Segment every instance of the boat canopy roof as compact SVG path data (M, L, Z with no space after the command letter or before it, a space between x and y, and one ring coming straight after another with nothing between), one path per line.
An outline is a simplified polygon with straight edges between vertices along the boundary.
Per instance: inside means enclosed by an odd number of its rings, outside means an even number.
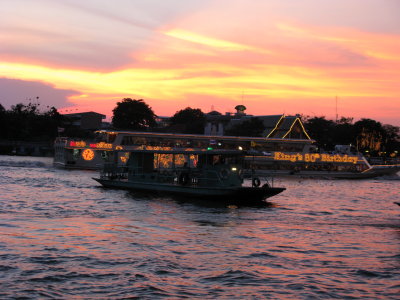
M203 140L221 140L244 141L257 141L259 142L264 141L279 142L310 143L314 143L316 140L308 139L286 139L282 138L262 137L231 136L210 135L196 134L169 133L156 132L140 131L133 131L111 130L103 130L105 129L95 131L96 134L119 135L119 134L140 137L144 137L148 138L153 137L159 138L178 139L186 138L190 139Z
M231 156L235 155L238 156L242 156L246 155L246 151L240 150L231 150L219 149L215 150L199 149L174 149L168 150L162 149L158 150L150 149L138 149L134 150L115 150L115 152L119 152L140 153L144 153L167 154L180 154L193 155L191 154L200 155L227 155Z

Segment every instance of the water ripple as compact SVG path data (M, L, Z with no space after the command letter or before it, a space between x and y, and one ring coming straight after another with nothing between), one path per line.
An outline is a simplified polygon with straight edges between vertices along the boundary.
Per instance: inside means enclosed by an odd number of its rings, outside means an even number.
M51 168L51 160L30 158L0 157L0 299L181 299L327 299L398 299L400 276L400 208L392 203L399 200L400 181L383 179L355 181L301 180L276 180L278 185L287 186L286 192L271 199L272 204L260 207L243 207L220 205L167 197L99 188L92 178L95 172L58 170Z

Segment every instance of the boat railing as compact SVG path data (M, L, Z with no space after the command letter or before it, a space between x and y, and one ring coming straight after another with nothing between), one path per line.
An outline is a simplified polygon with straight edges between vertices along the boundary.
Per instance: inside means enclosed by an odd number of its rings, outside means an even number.
M128 168L125 166L115 166L115 164L111 163L104 163L103 168L100 175L101 178L125 180L128 179Z
M260 185L263 186L273 187L274 185L274 178L273 176L269 176L261 175L254 174L251 178L252 184L254 187L254 183L255 185L257 177L260 181Z
M155 169L152 171L145 171L143 167L136 167L116 166L112 163L105 163L101 172L101 178L111 179L112 180L123 180L134 179L142 181L155 181L161 183L165 183L192 186L206 186L211 185L213 186L224 185L224 181L220 174L217 170L209 169L173 168L175 169Z
M399 165L400 163L400 158L384 157L368 157L367 159L369 163L373 166L378 165L382 166L387 165Z

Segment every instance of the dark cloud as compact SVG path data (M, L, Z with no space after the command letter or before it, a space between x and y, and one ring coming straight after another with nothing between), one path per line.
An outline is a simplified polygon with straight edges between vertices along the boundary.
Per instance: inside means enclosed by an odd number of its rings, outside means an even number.
M53 106L57 108L68 106L71 106L71 103L67 101L69 96L80 94L76 91L70 90L56 89L51 85L39 82L18 80L2 78L0 78L0 102L7 110L12 105L19 103L39 102L42 107Z

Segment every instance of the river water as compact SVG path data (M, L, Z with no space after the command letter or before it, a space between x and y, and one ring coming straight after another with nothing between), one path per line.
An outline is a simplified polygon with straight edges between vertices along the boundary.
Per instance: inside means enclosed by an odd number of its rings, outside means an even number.
M376 179L355 181L339 180L275 180L275 185L288 187L285 192L270 199L270 204L263 207L242 207L219 205L101 188L92 178L98 175L95 171L71 171L54 169L49 158L9 157L0 155L0 299L122 299L131 298L158 299L162 298L247 299L324 299L339 298L400 299L400 207L392 203L400 200L400 180Z

